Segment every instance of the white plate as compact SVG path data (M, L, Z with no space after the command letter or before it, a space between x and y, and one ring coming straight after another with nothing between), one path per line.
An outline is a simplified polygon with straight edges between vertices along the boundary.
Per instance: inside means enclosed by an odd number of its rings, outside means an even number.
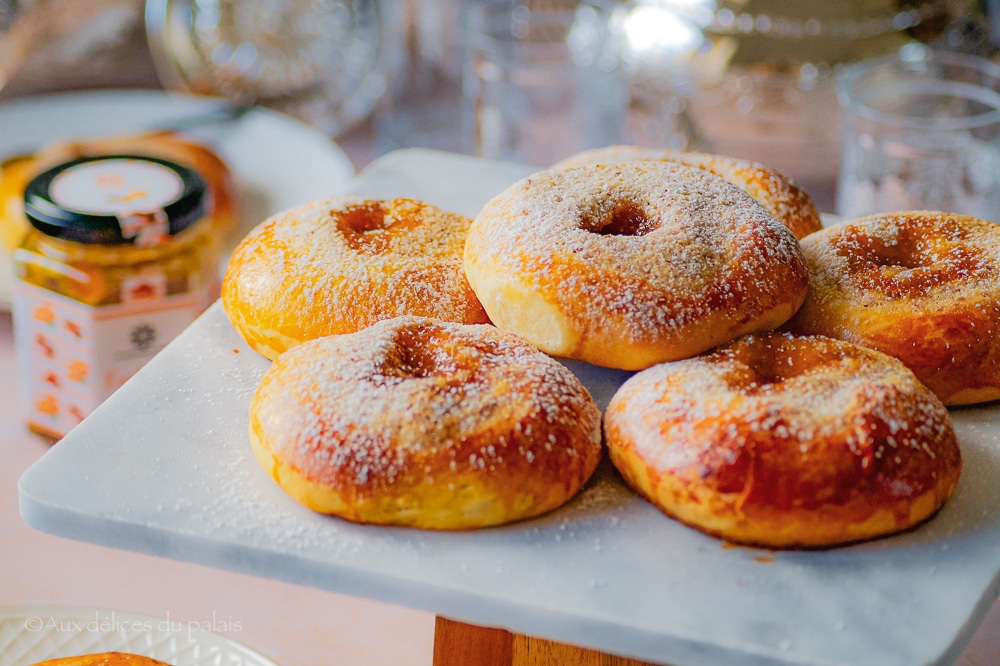
M240 224L248 229L268 216L307 201L325 196L341 188L355 173L349 159L335 143L319 131L289 117L269 110L256 109L231 124L199 128L191 132L217 151L233 172L241 191ZM34 150L52 141L125 134L218 108L220 100L153 91L100 91L36 96L0 103L0 157ZM9 309L13 276L8 252L0 247L0 310Z
M0 608L0 666L26 666L45 660L86 654L116 651L152 657L175 666L278 666L275 662L240 644L217 634L206 631L198 625L174 619L153 617L118 611L83 607L49 606L13 606Z
M956 492L937 517L918 529L886 539L827 551L775 552L732 547L669 519L627 488L607 463L573 502L543 517L494 529L449 533L359 525L313 513L288 497L254 460L247 441L249 400L269 363L246 347L216 304L19 479L20 512L30 526L61 536L263 576L431 611L438 615L676 666L952 666L998 594L1000 575L1000 403L951 411L966 462ZM524 167L414 149L385 156L364 170L347 190L373 197L412 196L467 215L528 170ZM568 361L602 408L627 374Z

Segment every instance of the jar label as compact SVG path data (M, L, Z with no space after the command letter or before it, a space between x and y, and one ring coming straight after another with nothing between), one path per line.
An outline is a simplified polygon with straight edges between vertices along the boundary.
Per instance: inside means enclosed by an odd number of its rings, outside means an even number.
M209 303L210 288L163 298L141 298L110 306L90 307L46 289L17 280L14 287L13 309L15 341L18 355L22 408L30 428L57 438L63 436L118 388L198 316Z
M49 191L53 202L66 209L85 214L112 215L123 217L139 212L161 211L164 207L178 199L183 194L183 181L176 172L158 163L136 159L118 158L83 163L66 169L52 179Z
M53 202L64 209L84 214L111 215L118 219L122 236L138 247L151 247L169 240L169 220L163 209L183 195L184 182L177 172L158 163L137 159L118 158L83 163L69 168L55 176L48 190Z

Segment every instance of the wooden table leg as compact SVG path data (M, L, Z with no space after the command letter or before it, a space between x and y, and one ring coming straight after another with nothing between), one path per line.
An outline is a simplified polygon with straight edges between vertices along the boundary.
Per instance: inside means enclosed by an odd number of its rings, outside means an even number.
M513 666L513 633L504 630L484 628L450 620L437 616L436 620L434 638L433 666L464 666L468 665L487 666Z
M433 666L656 666L650 663L604 653L597 651L512 633L506 630L480 627L442 618L436 617Z

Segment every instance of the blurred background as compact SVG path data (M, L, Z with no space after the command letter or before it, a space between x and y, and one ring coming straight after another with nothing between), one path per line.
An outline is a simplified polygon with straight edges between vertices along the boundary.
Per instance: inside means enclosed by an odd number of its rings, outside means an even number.
M290 114L318 127L346 147L360 169L374 156L416 145L511 160L521 156L502 126L520 111L513 106L556 84L530 80L537 63L507 72L507 63L494 64L469 34L479 30L465 14L480 2L457 0L0 0L0 100L51 91L90 88L163 88L227 97L239 103L258 103ZM831 210L839 158L840 112L834 81L845 64L917 43L993 58L998 53L1000 0L502 0L511 28L557 12L573 16L560 34L532 29L514 37L535 45L566 41L575 66L588 57L587 78L605 81L558 103L565 112L612 104L623 89L624 112L604 108L587 142L624 143L713 152L755 159L786 172L812 193L824 210ZM531 130L532 153L524 159L545 167L576 147L540 126ZM498 77L510 86L486 98ZM537 86L527 97L519 96L518 86Z

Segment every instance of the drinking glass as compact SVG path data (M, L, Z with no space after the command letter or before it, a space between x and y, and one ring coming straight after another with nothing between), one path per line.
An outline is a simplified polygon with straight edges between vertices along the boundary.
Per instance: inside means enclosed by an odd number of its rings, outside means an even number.
M615 2L564 0L485 0L465 4L462 23L463 81L462 88L463 132L467 151L481 156L544 167L577 151L618 142L624 129L628 105L628 79L623 52L623 4Z
M965 214L1000 222L1000 65L980 57L916 47L902 49L899 53L858 63L846 70L838 88L844 105L843 148L837 198L837 213L850 218L873 213L922 209Z
M238 104L257 103L295 116L332 135L338 134L366 116L384 89L380 44L379 15L376 0L146 0L146 32L159 77L166 88L226 97Z
M458 42L458 24L462 0L391 0L380 5L383 28L383 41L388 82L386 92L376 103L373 120L376 153L381 154L399 149L418 147L460 152L462 148L460 132L460 62Z

